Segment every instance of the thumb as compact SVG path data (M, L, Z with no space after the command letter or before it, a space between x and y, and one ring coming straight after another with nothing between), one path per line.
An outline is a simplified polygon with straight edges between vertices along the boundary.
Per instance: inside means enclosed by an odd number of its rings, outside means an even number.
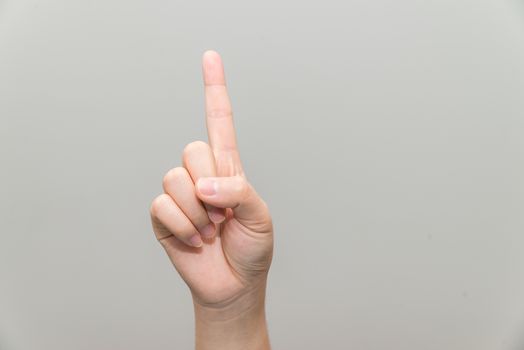
M233 176L229 177L203 177L198 180L196 184L196 191L197 195L203 202L219 208L232 208L234 216L239 222L248 228L258 231L263 231L270 230L271 220L267 205L257 193L244 176Z

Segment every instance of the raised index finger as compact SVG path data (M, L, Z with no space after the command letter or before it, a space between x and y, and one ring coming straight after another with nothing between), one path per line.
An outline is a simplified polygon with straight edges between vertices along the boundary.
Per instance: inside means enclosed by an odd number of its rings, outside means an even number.
M202 64L205 88L205 99L206 119L209 142L216 158L218 176L229 176L242 174L242 170L237 145L233 120L231 105L226 86L223 64L221 58L217 52L213 51L206 51L203 56Z

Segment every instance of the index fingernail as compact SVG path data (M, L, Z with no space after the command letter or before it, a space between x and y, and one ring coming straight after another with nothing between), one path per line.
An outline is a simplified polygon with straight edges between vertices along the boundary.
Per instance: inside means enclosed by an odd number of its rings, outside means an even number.
M189 240L189 242L192 246L197 247L197 248L202 246L203 244L203 243L202 239L201 239L199 234L194 234Z
M209 209L208 207L208 215L211 221L218 224L219 223L223 222L225 219L224 209L214 207L210 207Z

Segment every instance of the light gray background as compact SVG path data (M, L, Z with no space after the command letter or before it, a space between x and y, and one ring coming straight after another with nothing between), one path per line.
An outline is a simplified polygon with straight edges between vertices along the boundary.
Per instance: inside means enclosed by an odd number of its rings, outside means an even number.
M148 210L151 199L161 191L161 178L168 169L178 165L184 144L205 137L200 58L205 49L214 48L223 54L232 98L241 152L249 178L271 206L276 228L276 247L267 300L270 332L274 349L444 350L524 349L524 2L515 0L408 0L283 1L53 0L0 0L0 350L190 349L193 341L193 318L189 293L151 233Z

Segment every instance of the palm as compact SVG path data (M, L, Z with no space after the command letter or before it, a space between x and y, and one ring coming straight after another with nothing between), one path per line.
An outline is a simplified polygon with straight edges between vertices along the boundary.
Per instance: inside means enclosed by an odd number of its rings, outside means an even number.
M205 245L197 252L174 237L169 237L164 244L165 248L175 267L196 297L203 302L211 304L217 304L226 302L242 293L246 286L263 273L271 258L272 240L267 238L267 233L252 232L243 226L235 218L228 218L221 226L221 234L213 239L210 243ZM259 270L253 270L253 266L260 266ZM264 243L260 245L260 240L263 236Z

